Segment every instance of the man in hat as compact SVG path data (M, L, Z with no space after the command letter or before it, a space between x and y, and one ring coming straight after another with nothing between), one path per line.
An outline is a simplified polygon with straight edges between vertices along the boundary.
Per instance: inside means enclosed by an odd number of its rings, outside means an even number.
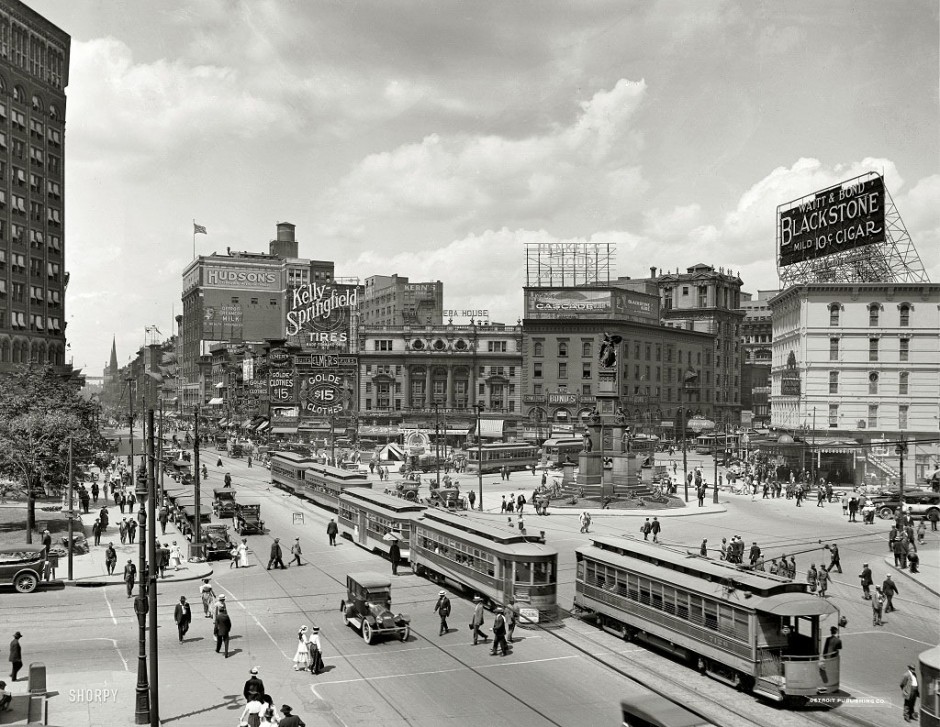
M16 631L10 644L9 653L9 660L11 663L11 681L16 683L18 671L23 667L21 646L18 640L23 636L20 632Z
M873 585L873 578L871 569L868 563L864 563L862 570L859 576L863 593L863 600L871 600L872 596L869 588Z
M226 597L224 593L219 595L215 602L213 604L211 608L211 617L214 623L218 615L218 612L226 607L225 601Z
M279 538L275 538L271 546L269 561L267 567L268 571L273 568L271 567L284 569L285 567L282 560L282 551L279 542Z
M179 641L182 642L191 622L191 608L189 603L187 603L185 596L180 596L180 602L175 606L174 619L178 627Z
M884 612L887 613L892 612L896 610L893 605L893 597L899 593L897 587L889 573L882 584L881 590L886 601Z
M917 699L919 695L919 686L915 665L909 664L905 673L900 683L903 699L903 716L905 721L909 721L914 718L914 710Z
M302 554L301 547L299 541L299 537L297 537L294 544L292 545L291 550L292 560L288 563L288 567L295 563L299 566L302 565L300 558Z
M286 704L281 706L281 711L284 716L278 723L278 727L306 727L305 723L297 716L292 714L292 707Z
M327 526L327 533L329 538L329 542L330 546L336 546L336 538L338 531L338 527L334 519L331 519Z
M394 538L390 544L389 551L389 556L391 563L392 574L396 576L398 575L398 567L401 556L400 548L398 543L398 539Z
M498 606L492 629L494 634L494 643L491 652L492 656L497 653L497 648L499 648L503 656L508 655L508 645L506 639L507 626L503 608Z
M250 670L250 677L245 683L243 691L243 695L248 702L254 698L263 696L265 692L263 681L258 677L259 669L253 666Z
M830 629L830 636L825 639L823 650L823 655L836 653L841 651L842 645L841 639L838 634L838 628L833 625Z
M445 591L441 590L439 593L439 597L435 606L434 611L438 613L440 618L440 628L439 635L443 635L449 632L449 628L447 622L447 618L450 614L451 610L451 605Z
M231 619L228 614L223 600L216 613L214 631L216 638L216 653L219 653L223 643L225 648L225 657L228 658L229 654L229 646L231 627Z
M231 488L232 486L232 478L229 472L226 472L226 473L224 477L224 487L227 488Z
M123 574L123 580L125 581L127 593L127 597L131 598L133 594L133 590L137 573L137 568L132 559L128 559L127 563L125 566Z
M474 596L474 610L470 625L473 637L473 644L477 645L479 637L488 642L489 637L480 630L484 622L484 608L481 596Z

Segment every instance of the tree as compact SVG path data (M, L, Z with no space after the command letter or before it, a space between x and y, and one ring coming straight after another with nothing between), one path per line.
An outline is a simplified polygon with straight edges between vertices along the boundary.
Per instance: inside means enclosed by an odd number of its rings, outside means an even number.
M58 494L67 483L68 451L71 438L74 464L78 466L92 463L97 452L107 449L107 445L98 428L100 409L97 403L83 399L73 382L60 376L49 366L26 365L0 377L0 469L16 483L16 490L27 499L27 542L32 543L32 533L35 528L35 501L38 493Z

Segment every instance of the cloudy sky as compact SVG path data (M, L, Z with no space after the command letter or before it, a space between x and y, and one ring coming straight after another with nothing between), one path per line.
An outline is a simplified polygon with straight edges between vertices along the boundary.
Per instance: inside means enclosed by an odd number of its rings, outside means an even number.
M492 319L514 322L521 314L525 241L591 240L617 243L617 274L640 277L652 266L673 269L704 262L739 271L749 292L776 287L774 226L776 205L865 171L881 171L933 281L940 282L940 171L938 167L938 12L936 0L838 2L563 0L448 1L346 0L26 0L29 4L73 36L67 115L68 334L75 365L98 374L116 334L120 364L142 343L147 324L169 334L173 312L180 313L181 270L192 258L192 220L209 228L196 239L197 251L265 250L279 220L296 223L302 257L334 260L341 277L397 273L415 280L441 279L445 285L445 307L490 309Z

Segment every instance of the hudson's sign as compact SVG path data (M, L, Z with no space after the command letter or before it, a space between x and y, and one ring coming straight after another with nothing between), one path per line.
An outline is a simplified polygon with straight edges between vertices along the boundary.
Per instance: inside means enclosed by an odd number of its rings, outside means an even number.
M203 270L203 285L207 287L249 289L275 291L280 289L280 280L278 272L260 268L240 267L227 267L205 266Z

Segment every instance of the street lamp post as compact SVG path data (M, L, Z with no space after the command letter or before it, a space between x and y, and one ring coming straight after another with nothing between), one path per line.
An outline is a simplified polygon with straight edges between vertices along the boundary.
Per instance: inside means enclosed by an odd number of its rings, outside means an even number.
M900 505L902 516L904 513L904 457L907 451L908 446L906 441L902 439L895 447L895 453L899 455L900 460L899 461L899 507Z
M151 720L150 688L148 674L146 646L147 642L147 627L146 622L149 609L148 593L147 550L148 537L147 526L147 514L145 508L147 490L146 481L142 481L133 465L133 456L131 462L131 475L134 479L134 484L139 505L138 510L139 541L138 556L138 594L134 601L134 608L138 621L138 660L135 719L135 724L149 724Z
M697 379L697 373L690 368L683 373L683 379L679 388L680 414L679 418L680 422L682 437L683 468L684 476L684 499L686 503L689 501L689 481L687 467L687 454L686 429L684 401L684 394L687 386Z
M476 430L478 442L478 484L479 510L483 512L483 488L482 465L483 465L482 456L481 414L485 407L484 402L479 402L474 405L476 412Z
M68 508L69 512L68 519L68 539L67 552L68 580L73 581L73 523L75 516L74 510L73 465L73 439L69 436L68 463Z
M147 412L149 435L147 443L147 457L148 463L146 481L146 502L147 514L142 518L145 528L148 521L152 527L149 532L142 533L142 537L146 534L147 550L147 558L150 565L148 572L149 579L148 598L150 664L150 727L160 727L159 705L158 638L157 608L156 559L155 524L156 520L155 464L154 411L151 407ZM196 493L196 511L198 515L198 493ZM197 519L196 529L198 533L199 524ZM143 509L142 502L139 509Z
M714 475L713 504L718 504L719 499L718 498L718 446L717 423L716 425L716 435L714 453ZM727 439L727 430L725 427L725 442Z
M433 402L433 406L435 413L435 448L436 470L436 476L437 486L439 489L441 485L440 468L440 433L439 410L439 402Z

